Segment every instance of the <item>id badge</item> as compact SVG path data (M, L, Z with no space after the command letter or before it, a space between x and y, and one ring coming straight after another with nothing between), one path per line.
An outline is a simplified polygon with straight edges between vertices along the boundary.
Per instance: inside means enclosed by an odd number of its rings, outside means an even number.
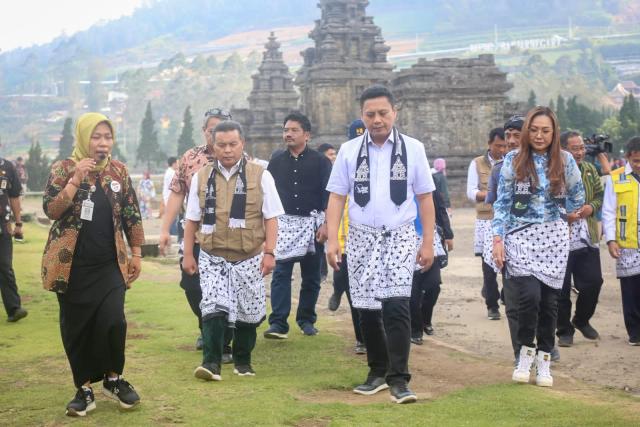
M0 189L4 190L7 189L7 184L8 180L3 178L1 179L0 180Z
M94 207L94 203L90 200L85 200L82 202L82 206L80 218L87 221L92 221Z

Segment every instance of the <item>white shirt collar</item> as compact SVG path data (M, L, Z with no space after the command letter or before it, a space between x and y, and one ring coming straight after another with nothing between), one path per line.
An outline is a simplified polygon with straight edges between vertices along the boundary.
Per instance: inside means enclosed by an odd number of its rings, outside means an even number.
M217 160L218 169L225 178L228 181L232 175L233 176L238 170L242 159L239 160L239 161L228 170L223 166L219 160Z

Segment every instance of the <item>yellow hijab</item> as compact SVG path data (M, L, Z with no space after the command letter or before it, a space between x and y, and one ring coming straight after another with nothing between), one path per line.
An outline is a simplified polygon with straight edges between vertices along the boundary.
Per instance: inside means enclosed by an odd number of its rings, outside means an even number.
M76 163L86 158L90 157L89 152L90 150L91 136L97 125L102 122L108 123L112 130L115 144L115 129L113 123L103 114L91 112L93 113L86 113L80 116L76 124L75 133L75 142L73 151L70 158L74 160ZM112 156L108 156L107 158L97 163L93 170L94 171L101 172L108 164Z

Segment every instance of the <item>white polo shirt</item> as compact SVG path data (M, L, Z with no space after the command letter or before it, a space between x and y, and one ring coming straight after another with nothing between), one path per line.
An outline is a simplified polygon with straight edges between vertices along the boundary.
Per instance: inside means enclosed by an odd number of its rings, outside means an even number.
M398 207L390 198L390 178L391 160L393 148L392 132L386 142L380 148L369 139L369 160L371 196L367 205L363 208L355 203L354 194L354 183L358 157L363 137L360 136L345 143L340 147L327 187L328 191L342 196L348 195L350 199L349 208L349 222L380 228L384 226L392 228L415 220L417 212L414 196L433 192L435 188L425 151L424 145L418 140L402 134L407 152L407 199Z

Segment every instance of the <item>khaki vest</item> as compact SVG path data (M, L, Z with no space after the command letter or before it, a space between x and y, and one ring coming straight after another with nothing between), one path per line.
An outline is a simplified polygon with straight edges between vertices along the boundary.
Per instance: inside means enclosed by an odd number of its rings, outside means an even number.
M487 158L487 154L474 159L478 176L478 187L480 191L487 191L489 179L491 174L492 167ZM489 220L493 219L493 210L492 205L482 202L476 202L477 219L485 220Z
M221 257L230 262L237 262L253 257L261 252L266 238L262 212L263 200L263 190L261 186L261 180L264 169L256 164L246 163L247 197L245 216L246 228L231 229L228 227L230 210L238 176L237 172L227 181L220 172L216 173L216 231L211 234L203 234L198 230L197 236L201 249L209 254ZM208 179L214 166L209 164L198 172L198 195L202 212L201 223L204 218L205 195Z

